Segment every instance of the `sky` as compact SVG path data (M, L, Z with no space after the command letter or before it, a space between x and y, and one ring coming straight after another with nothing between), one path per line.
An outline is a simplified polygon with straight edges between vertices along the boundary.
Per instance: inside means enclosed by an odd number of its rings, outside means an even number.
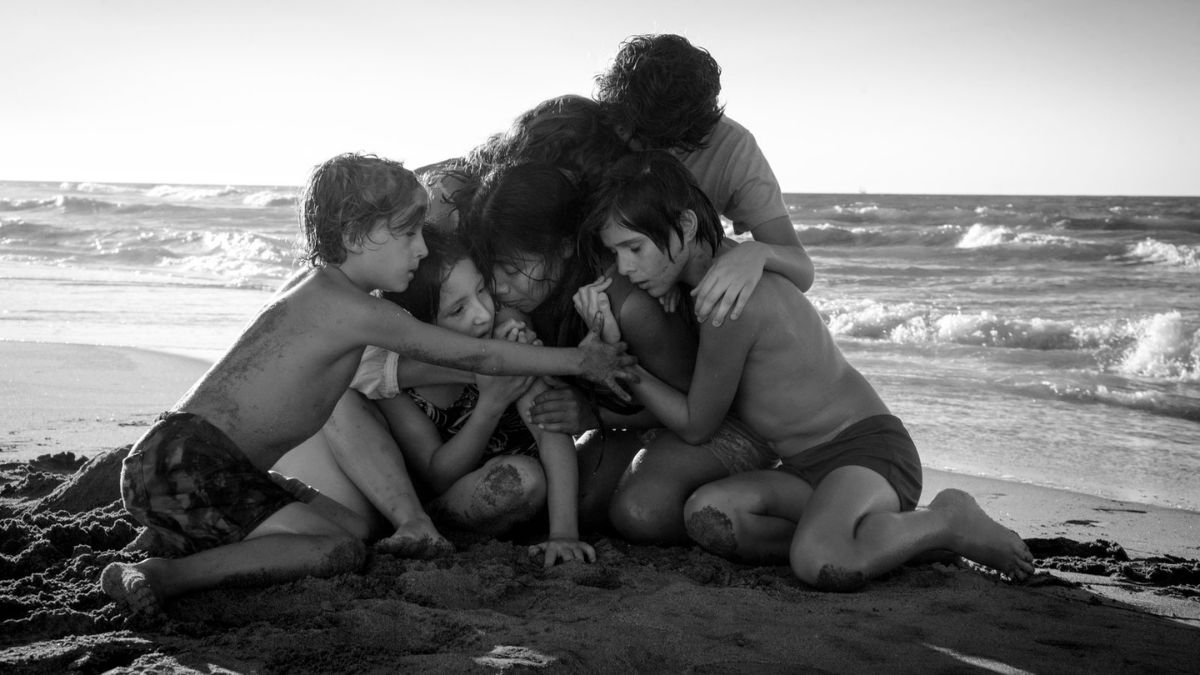
M462 154L541 100L566 93L592 95L594 81L626 36L644 33L678 33L710 51L723 68L721 100L728 114L756 135L785 192L1148 195L1200 195L1200 1L1186 0L562 0L410 2L302 0L2 0L0 15L0 180L300 185L313 165L344 151L371 152L417 166Z

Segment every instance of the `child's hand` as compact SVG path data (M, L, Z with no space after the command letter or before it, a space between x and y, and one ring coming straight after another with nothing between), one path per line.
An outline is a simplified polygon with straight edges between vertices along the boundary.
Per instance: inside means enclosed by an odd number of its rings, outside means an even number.
M761 278L766 260L766 248L756 242L746 241L730 249L715 260L700 282L692 291L697 321L703 323L711 318L713 326L720 326L726 319L737 320Z
M532 376L491 376L476 374L475 378L479 394L479 406L490 406L494 412L501 412L524 394L536 378ZM493 337L521 343L528 343L524 322L509 319L493 330Z
M575 539L557 538L551 538L546 541L529 547L529 555L533 557L544 551L544 567L548 569L559 562L582 561L590 563L596 561L596 555L592 546L584 542Z
M619 326L612 313L608 296L605 291L612 283L612 279L602 276L591 284L580 287L573 297L574 306L579 314L592 330L598 332L605 343L614 344L620 341L621 335Z
M493 328L492 337L496 339L514 341L521 341L521 333L527 330L525 322L514 319L508 319Z
M636 364L636 358L626 353L626 346L622 341L612 345L601 342L598 331L594 329L579 343L579 349L582 354L580 369L581 376L597 384L608 388L623 401L630 402L633 397L619 384L618 379L636 383L639 379L633 368Z
M535 396L526 416L526 423L546 431L576 435L599 427L600 422L584 395L578 389L559 383L551 383L547 389Z
M479 400L476 407L487 409L494 413L498 414L520 398L529 388L531 384L536 378L531 376L491 376L476 374L475 378L477 387L479 391Z
M681 291L679 286L673 286L665 294L658 299L660 304L667 314L672 314L679 308Z

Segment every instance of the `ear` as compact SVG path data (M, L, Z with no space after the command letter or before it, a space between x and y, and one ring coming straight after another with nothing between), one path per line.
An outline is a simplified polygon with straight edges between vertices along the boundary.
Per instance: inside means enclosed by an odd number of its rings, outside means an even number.
M680 215L679 220L684 237L682 242L686 244L694 240L696 236L698 228L698 220L694 211L690 209L685 209Z

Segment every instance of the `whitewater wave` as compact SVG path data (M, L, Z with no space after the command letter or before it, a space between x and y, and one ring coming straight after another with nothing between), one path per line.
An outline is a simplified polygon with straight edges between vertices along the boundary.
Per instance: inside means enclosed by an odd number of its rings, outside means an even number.
M243 191L233 186L217 187L205 186L201 187L191 186L159 185L147 191L146 196L165 199L173 199L185 201L196 201L239 194Z
M246 196L243 200L243 204L248 206L265 207L291 206L297 203L298 196L294 192L288 193L273 191L259 191Z
M1129 247L1124 255L1125 259L1133 261L1194 269L1200 269L1200 247L1167 243L1150 238L1146 238Z
M120 185L101 183L84 182L82 183L64 183L60 185L60 189L70 191L100 194L112 194L135 193L140 192L141 188L125 185Z
M1048 232L1027 230L1008 226L979 223L968 225L944 224L936 227L864 226L847 227L831 223L795 225L797 236L806 247L900 247L951 248L966 251L978 251L1007 256L1018 255L1024 257L1035 256L1052 259L1058 257L1076 260L1124 259L1129 253L1127 246L1119 242L1091 241Z
M1126 388L1111 387L1104 384L1083 385L1044 381L1023 386L1013 387L1014 392L1041 399L1055 400L1073 403L1106 405L1196 422L1200 422L1200 408L1195 399L1150 389Z
M233 285L244 285L247 279L282 279L294 271L297 249L292 235L276 235L254 230L184 230L169 228L134 230L115 228L92 228L82 229L17 220L0 220L0 242L5 246L0 260L38 260L52 264L151 267L166 268L183 273L206 275Z
M1200 382L1200 329L1191 329L1177 310L1144 318L1115 320L1093 323L1037 318L1001 317L989 312L965 313L959 311L944 313L916 303L886 304L871 300L823 302L818 308L834 336L916 345L950 344L983 347L1046 351L1061 350L1080 350L1093 352L1102 369L1128 376L1183 382Z
M1125 375L1184 382L1200 382L1200 329L1190 333L1180 312L1174 311L1139 320L1131 324L1130 331L1134 339L1113 363L1112 369Z

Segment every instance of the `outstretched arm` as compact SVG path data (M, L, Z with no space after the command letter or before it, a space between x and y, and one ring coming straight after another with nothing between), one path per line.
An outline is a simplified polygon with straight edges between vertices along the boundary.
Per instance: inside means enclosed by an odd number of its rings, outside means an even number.
M632 356L626 355L624 344L606 345L593 335L581 342L579 348L550 348L492 339L477 339L419 321L386 300L368 297L362 300L364 311L347 331L358 330L355 342L380 346L421 361L491 375L577 375L612 388L621 394L617 380L628 380L635 376L628 370L636 361Z
M782 216L756 226L751 230L754 240L740 243L717 258L712 266L692 292L697 320L702 323L711 320L714 326L720 326L726 319L737 320L765 271L771 271L786 277L803 292L812 286L815 274L812 262L798 238L789 217Z

